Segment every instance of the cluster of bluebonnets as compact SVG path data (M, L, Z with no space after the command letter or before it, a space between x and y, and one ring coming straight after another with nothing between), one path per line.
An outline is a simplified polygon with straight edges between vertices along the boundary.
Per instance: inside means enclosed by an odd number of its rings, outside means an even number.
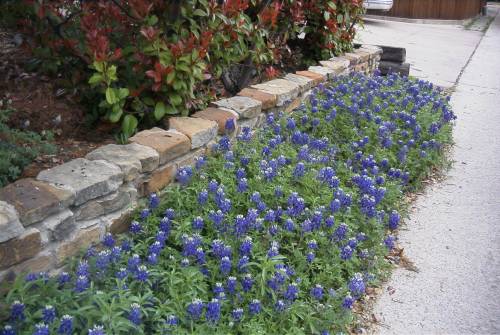
M73 260L72 270L50 278L44 273L30 274L18 281L6 297L10 307L10 313L1 330L1 334L92 334L334 334L345 332L352 319L351 310L356 301L362 298L368 285L378 277L385 264L384 257L395 245L394 231L400 223L404 192L414 187L442 160L442 147L450 141L451 121L455 118L445 97L428 82L390 75L386 77L351 74L315 88L301 107L292 114L269 113L262 128L254 132L244 127L232 142L231 135L222 137L214 147L212 156L198 158L194 166L181 167L177 174L178 185L167 189L162 195L152 194L147 205L131 224L129 236L115 237L106 234L101 246L90 248L82 258ZM228 133L234 132L235 125L229 121L226 125Z

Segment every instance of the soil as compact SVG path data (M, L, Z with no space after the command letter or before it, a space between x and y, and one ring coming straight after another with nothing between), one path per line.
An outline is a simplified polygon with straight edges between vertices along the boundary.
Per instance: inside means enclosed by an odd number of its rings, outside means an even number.
M54 135L54 144L58 147L55 155L43 155L39 157L23 171L22 177L34 177L40 171L85 155L97 147L105 144L114 142L112 131L115 125L104 124L92 129L85 121L85 109L77 104L74 96L55 86L52 79L36 73L26 73L24 64L30 60L30 53L24 48L20 35L0 30L0 101L9 102L10 108L17 110L11 114L8 123L11 128L29 130L39 133L50 132Z

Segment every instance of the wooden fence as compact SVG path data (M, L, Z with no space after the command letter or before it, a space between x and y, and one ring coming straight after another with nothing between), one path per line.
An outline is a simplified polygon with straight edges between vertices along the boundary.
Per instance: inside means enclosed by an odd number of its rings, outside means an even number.
M406 18L425 19L459 20L471 18L481 13L482 8L486 2L485 0L394 0L394 6L389 12L381 13L377 13L385 16L402 17Z

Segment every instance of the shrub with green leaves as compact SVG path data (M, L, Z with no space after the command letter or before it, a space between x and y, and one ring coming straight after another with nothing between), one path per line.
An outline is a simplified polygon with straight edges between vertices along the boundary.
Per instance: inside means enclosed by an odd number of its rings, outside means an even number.
M121 122L123 134L127 137L134 133L138 125L151 126L167 115L186 114L203 106L215 94L216 82L226 70L239 65L245 74L239 77L231 89L237 91L249 84L253 71L268 68L268 73L274 75L273 65L281 64L283 56L292 57L294 53L303 53L305 63L311 63L351 49L355 31L354 24L358 21L363 10L360 0L301 1L293 0L189 0L185 1L173 0L112 0L84 1L62 0L40 1L18 1L6 0L0 8L3 12L12 13L18 20L16 26L28 35L33 54L32 68L64 76L71 89L78 88L91 109L99 106L100 115L113 122ZM12 26L14 17L2 17Z
M214 156L198 159L194 167L182 167L177 174L178 186L168 188L160 195L152 194L147 205L130 225L130 236L117 239L109 234L105 236L102 247L89 249L83 258L73 260L70 270L50 279L43 273L30 274L16 282L5 299L11 305L9 322L4 326L4 334L44 334L48 333L71 334L334 334L346 332L353 319L351 308L364 294L367 286L378 281L388 266L383 257L396 245L393 231L397 229L404 211L404 193L415 188L443 159L443 146L451 142L451 121L455 118L446 98L428 82L391 76L370 78L355 73L314 89L304 105L292 114L268 115L265 126L254 133L244 127L234 143L226 135L214 146Z

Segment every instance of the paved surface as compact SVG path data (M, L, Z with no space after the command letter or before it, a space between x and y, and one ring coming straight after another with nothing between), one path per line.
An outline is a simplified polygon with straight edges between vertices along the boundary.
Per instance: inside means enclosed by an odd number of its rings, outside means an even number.
M404 230L400 234L400 241L408 257L413 261L420 271L416 273L401 269L395 270L391 280L384 287L384 293L375 307L374 313L382 323L377 332L381 334L500 334L500 19L499 14L485 35L464 71L452 99L452 104L458 118L454 132L455 146L453 154L454 166L445 181L429 189L416 203ZM391 296L385 288L390 286L396 290Z
M387 45L407 48L407 60L411 65L411 75L428 80L441 87L450 87L454 85L458 74L465 65L483 34L479 31L467 30L462 26L454 25L419 24L367 19L364 26L359 28L356 40L361 43Z

